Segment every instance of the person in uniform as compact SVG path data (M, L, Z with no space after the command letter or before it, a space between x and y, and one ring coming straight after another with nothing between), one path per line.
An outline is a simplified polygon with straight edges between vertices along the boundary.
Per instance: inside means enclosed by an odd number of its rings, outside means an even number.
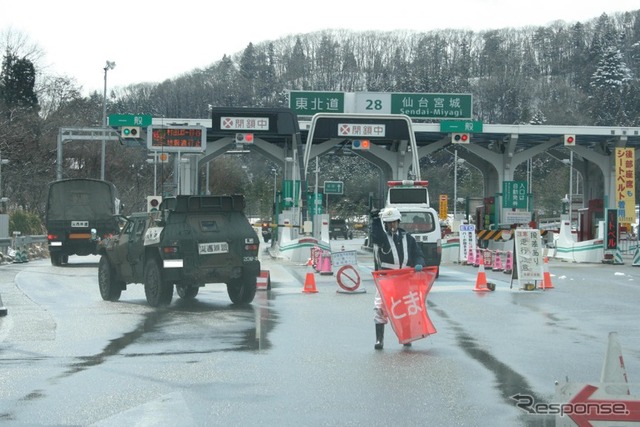
M409 234L399 226L402 215L398 209L393 207L388 207L381 211L373 210L372 215L371 237L373 246L375 270L390 269L398 269L406 267L414 267L416 271L422 271L422 267L425 263L424 256L414 237ZM385 324L389 321L380 295L377 290L374 301L374 318L376 337L375 349L379 350L383 348ZM411 346L410 342L404 346Z

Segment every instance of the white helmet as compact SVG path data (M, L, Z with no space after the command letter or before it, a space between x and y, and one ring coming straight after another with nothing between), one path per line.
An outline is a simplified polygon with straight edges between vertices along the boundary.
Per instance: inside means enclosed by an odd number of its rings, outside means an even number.
M397 208L391 207L387 208L386 208L380 213L380 217L383 222L388 222L399 221L401 218L401 214L400 212Z

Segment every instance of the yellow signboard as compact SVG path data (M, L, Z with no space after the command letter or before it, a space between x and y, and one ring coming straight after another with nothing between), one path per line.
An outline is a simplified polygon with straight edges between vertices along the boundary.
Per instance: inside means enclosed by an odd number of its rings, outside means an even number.
M439 217L442 221L447 219L448 207L448 197L445 193L445 195L440 195L439 198Z
M615 186L616 194L616 208L618 212L618 223L635 223L635 159L634 148L615 147L615 176L616 182Z

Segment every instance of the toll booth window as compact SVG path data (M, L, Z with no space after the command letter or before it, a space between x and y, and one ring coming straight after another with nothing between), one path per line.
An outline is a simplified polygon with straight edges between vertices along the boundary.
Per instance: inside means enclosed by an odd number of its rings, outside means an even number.
M407 212L402 214L401 224L400 227L411 233L415 233L417 234L433 232L435 228L435 218L431 213L425 212Z

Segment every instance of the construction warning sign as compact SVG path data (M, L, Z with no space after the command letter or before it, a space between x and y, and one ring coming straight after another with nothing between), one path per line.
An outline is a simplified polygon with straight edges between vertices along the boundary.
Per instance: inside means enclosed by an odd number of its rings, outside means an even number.
M336 268L341 267L345 265L353 265L351 266L357 265L357 251L353 250L348 251L331 252L331 259L332 267Z
M517 272L517 279L531 281L537 280L542 281L544 277L543 272L543 251L542 242L539 229L515 229L515 248L514 255Z
M476 249L476 239L475 224L461 224L459 227L459 231L460 241L458 261L463 262L468 260L470 249L472 252L471 258L475 260Z

